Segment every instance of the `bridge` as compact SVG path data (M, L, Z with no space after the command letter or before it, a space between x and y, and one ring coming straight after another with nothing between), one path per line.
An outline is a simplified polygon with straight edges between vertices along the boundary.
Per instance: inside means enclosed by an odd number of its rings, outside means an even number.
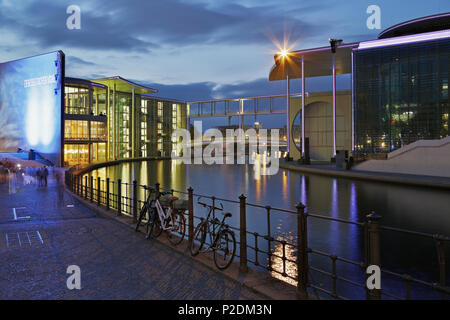
M218 117L228 117L229 122L233 116L241 117L240 126L243 127L243 117L246 116L269 115L274 114L286 114L287 95L273 95L269 96L247 97L224 99L197 101L188 102L188 126L191 118L192 119ZM301 98L301 94L291 94L288 98Z

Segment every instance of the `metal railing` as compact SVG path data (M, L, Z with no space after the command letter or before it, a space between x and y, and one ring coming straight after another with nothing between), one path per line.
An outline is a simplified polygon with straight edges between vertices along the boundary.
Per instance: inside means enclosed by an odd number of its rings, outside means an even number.
M445 247L450 238L442 235L435 235L380 225L381 217L372 212L366 216L366 222L358 222L325 216L308 212L303 204L299 203L295 210L291 210L249 203L246 196L242 195L236 200L224 199L208 195L196 194L191 187L184 191L161 188L158 182L154 187L159 191L168 191L188 199L187 220L187 233L190 244L193 238L196 222L204 219L195 206L195 198L209 199L213 207L219 202L227 204L226 210L234 213L239 212L239 225L228 225L236 233L237 247L236 255L239 260L239 268L242 273L247 273L249 264L269 272L272 276L297 287L297 297L303 299L314 296L318 298L349 299L339 293L341 288L350 286L366 293L356 297L374 300L385 299L408 300L413 298L414 289L421 285L421 291L425 290L427 295L438 294L440 299L444 300L450 298L450 288L447 284ZM382 232L392 232L425 238L436 243L439 272L439 282L433 283L388 270L381 266L381 253L380 240ZM103 207L107 210L115 210L117 215L127 215L136 220L140 210L147 198L149 192L135 181L128 183L123 182L119 178L116 182L109 179L103 180L98 177L95 182L93 177L75 175L71 172L66 172L66 185L71 191L89 201ZM330 253L311 248L308 243L308 230L312 220L326 221L360 228L363 234L364 248L363 261L357 261ZM271 223L274 214L283 214L293 216L296 222L296 237L291 240L273 235ZM366 283L368 277L366 270L371 265L380 266L383 277L387 277L398 284L395 288L386 288L369 290ZM247 223L249 209L256 210L265 215L266 229L263 234L249 230ZM342 275L338 271L340 265L346 265L358 271L357 279L349 279L348 274ZM331 265L327 271L323 266L314 265L310 262L314 256L325 258ZM328 278L331 282L328 288L314 280L313 274ZM404 296L398 294L400 284L404 285ZM216 213L213 209L213 219Z
M274 95L270 96L251 97L211 100L188 102L189 118L218 117L232 116L253 115L282 114L286 114L286 95ZM300 98L302 94L290 94L291 99Z

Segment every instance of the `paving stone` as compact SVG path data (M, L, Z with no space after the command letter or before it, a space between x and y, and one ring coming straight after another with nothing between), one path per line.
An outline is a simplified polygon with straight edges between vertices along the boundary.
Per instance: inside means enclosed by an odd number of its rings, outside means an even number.
M91 210L84 206L66 191L62 198L57 185L53 184L45 188L38 188L34 185L24 186L18 193L8 194L7 186L0 184L0 299L263 299L263 297L227 277L220 272L216 272L158 242L145 240L144 236L133 231L128 227L114 220L99 217ZM78 265L81 269L81 290L68 290L66 286L67 277L66 270L69 265ZM25 242L21 245L5 243L7 233L25 235L32 235L31 245ZM14 219L13 208L27 208L20 211L20 215L29 215L30 219ZM36 231L40 233L43 243L39 243Z

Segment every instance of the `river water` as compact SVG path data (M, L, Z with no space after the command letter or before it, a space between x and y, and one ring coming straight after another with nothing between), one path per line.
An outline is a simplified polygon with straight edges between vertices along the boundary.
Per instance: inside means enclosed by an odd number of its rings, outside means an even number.
M193 187L195 193L238 201L241 194L245 194L249 203L294 210L298 203L302 202L310 213L360 222L364 222L367 214L373 212L382 216L381 225L395 227L428 233L450 235L450 192L438 189L345 179L298 173L280 169L276 176L264 176L251 165L186 165L169 161L126 163L96 170L88 175L104 180L107 176L113 181L120 179L127 183L137 180L139 184L153 184L158 181L162 187L185 191L189 186ZM432 282L439 282L439 272L436 245L434 240L421 237L398 234L390 231L381 231L381 258L382 266L391 271L410 274L417 278ZM310 217L308 227L308 246L313 249L322 251L360 262L364 260L364 233L360 227ZM293 215L274 211L271 215L271 234L274 238L295 243L297 218ZM247 230L267 236L268 230L267 216L265 209L249 208L247 212ZM365 278L360 267L338 262L337 267L338 273L348 279L361 282ZM363 298L364 294L363 290L338 280L338 292L347 298ZM400 296L405 296L404 283L385 275L382 283L383 287ZM310 265L331 272L331 259L310 253ZM330 290L332 280L316 272L310 272L310 281ZM225 209L233 213L230 225L239 226L239 209L237 204L223 202ZM435 298L440 297L430 293L421 286L413 287L414 291L413 298ZM272 258L273 267L282 272L282 259ZM296 270L295 265L287 263L287 274L295 275ZM282 256L282 245L271 246L271 251ZM295 260L294 251L286 246L286 257ZM268 256L259 252L258 259L260 263L267 263ZM259 239L258 247L267 251L267 241ZM202 207L195 207L195 215L203 215ZM248 243L254 246L254 236L248 235ZM280 279L293 283L291 280L274 273ZM248 256L255 261L255 255L251 249ZM447 258L450 256L449 244L446 249ZM446 268L450 275L449 261ZM140 198L145 197L141 191Z

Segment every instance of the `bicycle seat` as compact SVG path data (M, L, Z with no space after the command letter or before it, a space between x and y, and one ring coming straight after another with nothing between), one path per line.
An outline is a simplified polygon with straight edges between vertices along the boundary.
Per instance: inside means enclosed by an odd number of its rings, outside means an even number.
M225 213L224 214L225 218L229 218L232 217L232 213L228 212L227 212Z
M167 199L172 202L173 201L175 201L179 199L179 198L175 196L170 196L172 197L168 197Z

